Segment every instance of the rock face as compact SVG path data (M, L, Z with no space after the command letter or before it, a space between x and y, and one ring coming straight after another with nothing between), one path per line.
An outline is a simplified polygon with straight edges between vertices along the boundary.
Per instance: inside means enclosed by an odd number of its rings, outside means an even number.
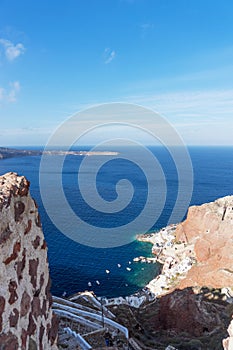
M219 199L212 203L190 207L187 218L184 222L178 225L175 233L176 241L183 242L194 245L194 250L197 262L188 272L186 278L181 281L178 288L183 288L191 286L209 286L214 288L229 287L233 286L233 257L232 253L233 245L233 196L229 196Z
M159 329L168 331L169 330L178 334L182 332L185 332L194 337L199 337L206 333L212 332L220 328L224 328L225 326L220 316L224 311L226 306L219 304L210 302L204 298L203 294L198 295L194 293L191 287L183 290L177 290L169 294L162 297L159 302L159 310L157 319L155 323Z
M16 350L39 349L37 350L57 349L56 343L57 331L57 321L52 312L51 306L52 300L50 292L50 281L47 257L47 249L42 230L39 216L36 204L29 194L29 183L24 177L20 177L13 173L9 173L0 177L0 290L0 349Z

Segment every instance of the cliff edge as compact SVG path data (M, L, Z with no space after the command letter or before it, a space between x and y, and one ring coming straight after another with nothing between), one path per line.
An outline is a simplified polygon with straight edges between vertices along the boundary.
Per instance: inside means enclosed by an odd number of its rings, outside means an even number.
M0 177L0 248L1 252L0 257L0 349L16 350L20 349L25 350L32 349L45 350L50 349L54 350L57 349L56 343L57 333L57 319L53 314L51 309L52 299L50 292L50 281L47 257L47 248L42 230L39 216L36 204L29 194L29 182L23 177L21 177L14 173L9 173Z
M202 206L193 206L189 208L187 219L182 223L178 225L175 232L176 242L182 242L193 247L196 261L188 272L185 278L180 281L179 288L184 288L192 286L209 286L214 288L233 287L233 257L232 253L233 243L233 196L228 196L219 199L214 202L201 205Z
M178 338L184 332L195 339L199 349L222 349L222 343L225 350L233 350L233 320L228 328L228 339L225 331L232 315L233 291L233 257L232 253L233 243L233 196L228 196L215 201L198 206L189 207L187 218L184 222L166 227L155 233L139 236L138 240L153 243L152 252L156 255L156 260L162 264L161 273L146 286L157 299L153 306L157 311L155 317L151 316L150 321L154 326L154 330L159 338L163 334L168 339L171 331L179 344L178 349L187 349L192 348L188 341ZM175 344L175 338L171 345Z

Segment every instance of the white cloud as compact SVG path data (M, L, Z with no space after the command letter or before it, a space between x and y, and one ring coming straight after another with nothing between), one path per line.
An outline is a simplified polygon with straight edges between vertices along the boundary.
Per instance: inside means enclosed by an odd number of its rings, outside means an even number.
M5 89L1 87L0 88L0 101L2 101L4 99Z
M126 98L129 100L136 103L140 103L157 110L162 113L172 116L177 122L183 116L196 118L200 117L203 120L211 120L209 119L220 115L223 117L233 117L233 89L223 89L221 90L209 90L187 91L170 92L157 94L150 94L142 96L138 95Z
M21 146L30 145L39 146L44 145L47 143L48 139L53 131L53 128L33 127L27 127L23 128L17 127L9 127L4 128L2 127L0 131L1 145L1 146L10 147L14 147L17 143L17 146Z
M141 35L143 39L149 30L150 31L154 28L154 24L153 24L149 22L145 23L144 23L140 25L141 31Z
M144 30L153 29L154 27L154 25L150 23L144 23L139 26Z
M156 94L150 94L142 96L133 96L126 99L129 102L140 104L150 108L165 116L168 121L176 128L187 144L193 144L232 145L233 141L232 137L233 133L233 89L211 90L186 91L171 92ZM147 124L146 127L151 128Z
M12 103L16 102L18 93L19 93L20 89L20 83L17 81L9 83L9 87L8 89L1 87L0 88L0 104L3 103Z
M116 52L115 51L110 49L111 48L105 48L104 53L104 62L105 64L109 64L116 56Z
M0 38L0 44L8 61L14 61L14 60L25 52L25 48L23 44L21 43L14 44L10 41L2 38Z
M8 102L15 102L16 100L17 94L19 93L20 89L20 83L17 81L10 83L10 86L11 88L8 94Z

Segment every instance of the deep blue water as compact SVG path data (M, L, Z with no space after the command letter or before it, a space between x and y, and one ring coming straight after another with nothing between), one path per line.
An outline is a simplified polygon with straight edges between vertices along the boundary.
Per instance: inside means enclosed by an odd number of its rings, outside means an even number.
M42 219L44 233L48 244L50 269L53 283L52 292L57 295L61 295L65 291L69 294L88 289L95 291L97 295L111 296L126 295L133 293L143 286L158 273L158 265L130 263L137 255L151 255L151 245L134 241L126 245L114 248L93 248L79 244L66 237L55 227L46 213L41 200L39 184L39 173L40 157L23 157L0 160L0 174L13 171L25 176L31 181L31 193L38 203ZM77 173L83 157L67 156L63 170L63 186L67 199L75 212L84 220L99 227L117 227L125 224L136 218L141 212L145 204L148 193L147 181L144 173L133 162L120 159L107 162L99 171L96 180L99 193L107 201L112 201L117 197L115 185L121 178L126 178L133 184L134 192L131 202L118 215L101 213L90 208L81 197L77 182ZM233 194L232 178L233 174L233 147L191 147L189 150L194 172L194 187L190 205L197 205L215 200L220 197ZM150 231L156 230L166 225L176 200L178 188L178 178L175 165L167 151L159 147L150 149L160 162L166 177L167 195L164 209L159 218L150 229ZM152 203L149 215L153 216L155 209L156 203ZM158 178L153 185L160 188L160 182ZM92 157L94 167L98 157L103 156ZM62 208L58 208L58 215L62 215ZM133 238L139 232L136 231L131 233ZM88 282L92 282L92 287L88 288ZM131 267L131 271L126 270L126 266ZM110 270L110 274L106 274L106 269ZM96 280L100 281L100 285L96 285ZM121 264L120 269L116 264Z

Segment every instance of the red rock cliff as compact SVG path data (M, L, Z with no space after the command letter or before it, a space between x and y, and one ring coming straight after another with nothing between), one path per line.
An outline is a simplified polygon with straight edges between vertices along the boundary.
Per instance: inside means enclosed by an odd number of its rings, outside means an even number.
M57 349L56 342L57 331L56 318L53 316L51 306L52 300L50 292L50 282L47 255L47 249L42 230L39 216L36 204L31 197L29 191L29 183L24 177L20 177L13 173L9 173L0 177L0 290L0 349L6 349L25 350L35 348L39 350Z
M189 271L185 279L180 282L178 288L183 288L191 286L207 286L215 288L228 287L233 287L233 231L233 196L229 196L219 199L212 203L205 204L200 206L194 206L189 209L187 219L182 223L178 225L175 233L176 241L181 241L193 244L197 262Z

